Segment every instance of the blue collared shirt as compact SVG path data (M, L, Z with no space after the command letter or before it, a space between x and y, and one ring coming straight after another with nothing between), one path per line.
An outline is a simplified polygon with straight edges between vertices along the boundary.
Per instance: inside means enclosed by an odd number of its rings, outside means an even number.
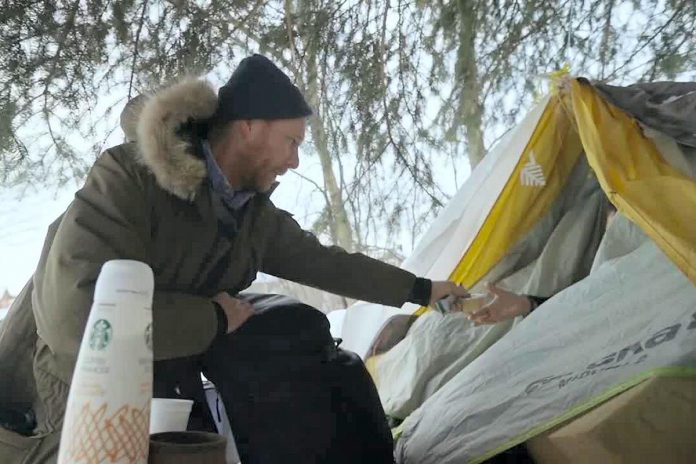
M205 158L208 173L213 191L218 194L224 205L232 211L238 211L257 193L249 190L235 190L231 185L217 163L212 152L210 145L207 139L202 139L202 147Z

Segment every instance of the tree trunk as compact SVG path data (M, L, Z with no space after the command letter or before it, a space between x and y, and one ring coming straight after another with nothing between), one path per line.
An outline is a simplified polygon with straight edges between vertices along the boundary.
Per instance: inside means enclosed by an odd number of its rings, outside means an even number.
M465 129L465 135L468 152L468 156L472 170L482 160L486 153L483 138L483 106L480 100L481 88L478 71L476 45L477 19L475 0L458 0L459 26L459 46L457 52L455 75L457 82L461 89L458 101L458 112Z
M307 49L306 60L307 65L305 87L305 95L314 112L313 116L309 120L309 126L322 169L325 189L328 195L329 224L332 238L334 243L349 251L354 251L354 243L352 229L344 203L342 192L335 175L327 136L320 111L320 76L318 71L316 41L309 41Z
M322 173L324 181L324 193L327 198L328 219L332 242L349 251L355 250L351 225L344 204L342 194L334 173L328 141L320 109L321 88L317 62L317 38L306 35L313 32L301 30L301 26L292 20L294 6L292 0L284 0L285 24L288 36L288 45L293 56L294 70L296 83L303 91L305 97L313 111L313 115L309 119L309 126L322 169ZM310 1L301 0L296 3L300 17L307 17L313 6ZM298 61L295 39L302 42L305 52L303 62ZM306 63L306 71L301 67Z

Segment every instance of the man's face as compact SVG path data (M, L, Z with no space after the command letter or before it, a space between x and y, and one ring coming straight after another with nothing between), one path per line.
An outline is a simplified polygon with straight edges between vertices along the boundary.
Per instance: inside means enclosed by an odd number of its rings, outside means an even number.
M244 180L245 187L261 192L269 191L277 177L284 174L290 169L296 169L299 165L298 149L304 138L306 123L305 118L266 121L260 120L250 121L247 143Z

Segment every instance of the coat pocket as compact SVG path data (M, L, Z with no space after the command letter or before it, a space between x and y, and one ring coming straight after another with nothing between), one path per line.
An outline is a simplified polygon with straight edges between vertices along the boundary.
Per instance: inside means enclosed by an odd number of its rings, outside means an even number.
M58 436L61 431L57 431L51 434L46 434L30 436L24 436L7 429L0 427L0 462L4 464L23 464L31 462L43 462L42 460L36 461L41 455L44 459L48 459L57 452ZM48 448L56 448L51 450Z

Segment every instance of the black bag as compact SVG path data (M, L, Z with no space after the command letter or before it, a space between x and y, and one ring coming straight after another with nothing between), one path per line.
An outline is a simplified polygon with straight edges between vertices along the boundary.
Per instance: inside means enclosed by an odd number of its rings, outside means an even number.
M393 463L393 440L376 389L360 358L356 354L337 348L330 334L328 320L320 311L289 298L265 295L248 297L258 312L235 332L216 341L203 359L204 373L216 386L223 400L241 459L243 464L302 463Z

